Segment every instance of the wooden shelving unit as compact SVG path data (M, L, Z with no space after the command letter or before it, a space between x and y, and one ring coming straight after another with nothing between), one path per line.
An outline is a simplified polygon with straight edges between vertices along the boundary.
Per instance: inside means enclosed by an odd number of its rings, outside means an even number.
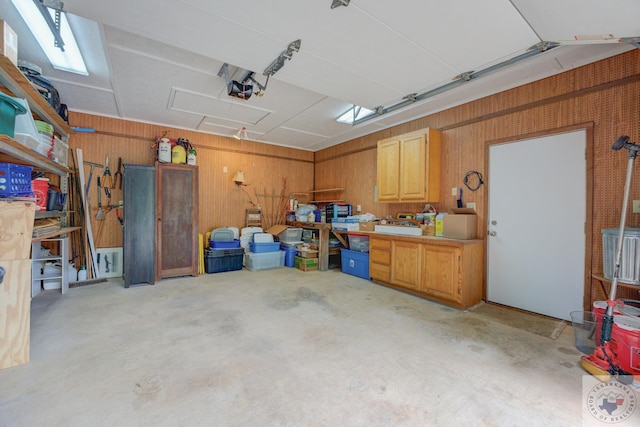
M72 132L71 128L36 90L31 83L15 65L4 55L0 55L0 83L10 91L14 97L24 98L28 103L31 111L52 125L55 131L63 137L68 137Z
M3 134L0 134L0 154L1 152L0 160L32 166L37 169L46 172L52 173L59 176L66 176L70 171L70 169L51 160L43 156L36 152L29 149L15 140Z
M3 324L6 339L0 340L0 368L29 362L30 318L30 304L36 288L40 291L40 278L33 273L34 265L30 258L2 260L2 264L7 267L9 277L4 280L15 282L13 286L6 287L7 293L0 303L0 317L4 316L6 320ZM16 66L5 56L0 54L0 85L9 95L26 100L31 111L39 118L51 124L63 142L67 143L72 129L58 114L40 94ZM31 166L35 169L63 178L69 173L70 169L51 160L32 150L5 134L0 134L0 161ZM59 277L63 283L63 288L68 285L66 270L68 233L77 231L80 227L64 227L31 239L32 249L40 246L40 241L53 241L59 247L59 255L40 259L37 254L31 254L41 261L55 258L63 263L62 273ZM58 211L40 214L39 218L61 217L67 213ZM25 233L31 233L34 213L26 220L32 224L24 229ZM28 207L32 213L35 207L31 199L27 204L15 204ZM21 354L19 358L14 357L17 353ZM12 220L5 217L0 220Z
M301 192L291 193L293 195L303 195L307 197L310 195L315 195L311 198L316 198L316 195L326 193L337 193L335 194L343 193L345 189L343 186L338 188L334 188L314 190L310 190L305 192ZM346 201L342 199L333 198L331 199L313 200L309 200L308 203L342 203Z

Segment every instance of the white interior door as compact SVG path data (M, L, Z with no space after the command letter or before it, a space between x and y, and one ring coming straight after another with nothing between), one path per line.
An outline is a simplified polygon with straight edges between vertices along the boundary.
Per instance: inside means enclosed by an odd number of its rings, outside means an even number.
M487 295L489 301L569 321L571 311L583 309L585 254L586 173L586 130L581 130L538 138L491 146L489 150L489 168L488 181L489 201Z

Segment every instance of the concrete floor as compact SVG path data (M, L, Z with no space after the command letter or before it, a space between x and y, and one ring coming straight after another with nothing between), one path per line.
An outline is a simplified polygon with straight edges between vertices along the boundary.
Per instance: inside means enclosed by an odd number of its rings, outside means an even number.
M56 291L46 291L32 301L31 363L0 371L0 426L471 426L581 426L582 408L581 389L584 372L579 366L580 353L574 348L572 327L567 327L556 341L482 319L473 313L454 309L334 271L305 273L292 268L253 272L247 270L160 281L154 286L145 285L124 289L120 280L72 289L63 296Z

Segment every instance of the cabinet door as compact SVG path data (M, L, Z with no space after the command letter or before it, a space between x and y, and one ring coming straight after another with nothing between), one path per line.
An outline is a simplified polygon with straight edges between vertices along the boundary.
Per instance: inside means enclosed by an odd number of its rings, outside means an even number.
M419 134L406 139L402 139L400 143L400 171L399 194L400 200L405 201L418 201L426 200L426 146L424 134Z
M154 221L155 215L155 186L156 172L154 166L125 164L123 182L124 214L123 239L123 271L124 285L127 289L132 284L149 283L153 284L155 279L155 225Z
M400 156L400 140L386 140L378 142L377 155L377 181L378 201L382 202L397 201L399 200Z
M379 280L385 282L389 282L390 278L391 250L391 242L387 240L378 239L372 236L370 238L370 256L369 275L374 280Z
M426 293L432 295L459 303L461 300L460 277L461 278L460 264L461 250L455 247L430 245L423 245L424 262L423 271L423 280L421 284L421 290Z
M421 243L398 241L393 241L391 254L392 258L391 265L391 283L397 285L406 287L410 289L419 290L421 281Z
M196 166L177 164L159 164L157 168L156 214L157 220L156 265L156 279L189 275L198 276L199 243L198 234L198 170Z

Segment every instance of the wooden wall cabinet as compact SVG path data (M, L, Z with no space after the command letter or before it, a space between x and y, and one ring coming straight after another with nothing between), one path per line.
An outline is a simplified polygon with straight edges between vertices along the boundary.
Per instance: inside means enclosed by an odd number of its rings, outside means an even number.
M462 309L470 307L481 301L483 297L483 273L484 269L483 244L481 240L472 240L468 241L425 237L412 237L371 234L370 239L370 275L373 281L394 287Z
M434 129L428 128L422 130L379 141L377 145L377 178L378 202L396 203L413 202L438 202L440 194L440 165L441 137L440 132Z
M198 166L167 163L163 164L158 163L156 168L156 279L189 275L198 276L199 245L198 228Z

